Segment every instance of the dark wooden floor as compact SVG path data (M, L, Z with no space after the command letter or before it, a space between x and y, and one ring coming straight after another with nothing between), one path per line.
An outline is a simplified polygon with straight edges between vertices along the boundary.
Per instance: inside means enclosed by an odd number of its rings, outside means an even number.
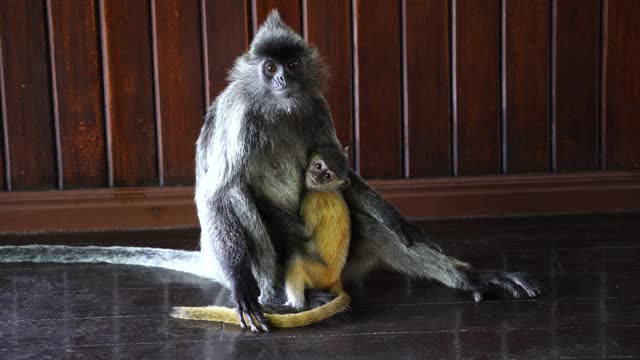
M165 270L111 265L1 264L0 269L0 359L78 358L83 359L123 358L142 359L286 359L290 358L319 359L477 359L624 358L640 357L640 223L640 214L626 214L421 222L442 239L441 243L452 253L483 267L528 271L544 286L544 293L539 299L514 301L499 293L480 304L473 303L469 295L420 280L409 280L397 275L381 272L373 274L362 284L350 286L353 302L351 311L318 325L292 330L277 330L267 334L242 333L237 327L170 319L167 314L173 305L200 305L225 302L229 294L216 285L195 277ZM191 246L195 232L187 229L185 247ZM32 238L5 238L3 242L20 243ZM96 236L86 242L101 242L97 234L85 236ZM73 235L70 242L81 242L81 236ZM153 234L161 244L162 231ZM177 232L166 234L175 240Z

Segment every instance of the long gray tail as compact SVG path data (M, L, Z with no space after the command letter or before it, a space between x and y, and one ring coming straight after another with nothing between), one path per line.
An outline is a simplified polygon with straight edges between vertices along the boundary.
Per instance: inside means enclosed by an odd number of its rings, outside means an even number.
M57 263L104 263L128 265L137 265L149 267L156 267L180 271L219 281L219 269L209 262L205 262L201 252L197 251L192 251L136 247L124 247L74 246L52 245L28 245L24 246L0 246L0 262L6 263L15 262L29 262L42 263L46 262Z

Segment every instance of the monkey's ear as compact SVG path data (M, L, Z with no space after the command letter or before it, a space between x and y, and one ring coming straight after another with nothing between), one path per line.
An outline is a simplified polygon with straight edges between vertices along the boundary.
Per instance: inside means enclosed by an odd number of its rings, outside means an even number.
M345 156L349 157L350 151L349 153L350 148L349 146L345 146L343 150L343 151L345 155Z
M349 177L347 176L344 181L342 187L343 190L351 186L351 181Z

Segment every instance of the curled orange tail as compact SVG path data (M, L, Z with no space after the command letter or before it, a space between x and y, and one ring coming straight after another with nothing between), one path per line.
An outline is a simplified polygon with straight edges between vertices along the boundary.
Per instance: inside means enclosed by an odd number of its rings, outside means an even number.
M327 319L344 310L350 304L350 296L345 292L340 292L338 296L326 304L312 309L297 313L283 314L276 314L266 313L265 316L269 321L269 325L280 328L289 328L306 326ZM216 306L205 306L203 307L174 307L171 316L178 319L183 319L222 322L232 324L239 324L237 312L232 308Z

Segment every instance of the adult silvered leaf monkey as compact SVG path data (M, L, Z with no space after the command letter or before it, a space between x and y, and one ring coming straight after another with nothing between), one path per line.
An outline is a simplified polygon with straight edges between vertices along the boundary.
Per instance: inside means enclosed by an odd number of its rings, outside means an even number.
M103 249L89 255L83 248L59 247L0 247L0 261L55 261L62 256L67 261L90 259L99 261L167 267L202 274L217 280L230 289L242 324L246 314L252 330L268 329L260 303L269 303L277 300L275 289L282 285L282 269L277 256L282 247L278 238L271 238L257 206L263 202L292 214L298 214L303 184L303 175L310 150L318 144L332 144L339 147L328 106L322 94L325 72L315 49L304 42L302 38L283 23L276 12L272 12L256 34L248 52L238 59L230 73L230 83L209 108L197 143L196 156L196 203L202 231L200 253L194 253L153 249ZM348 259L343 272L343 280L357 279L376 266L382 266L414 276L435 279L450 287L469 290L478 302L489 287L499 287L509 290L514 297L536 296L539 292L535 283L522 273L474 270L467 264L448 256L418 228L411 224L373 190L357 174L349 172L351 185L342 193L351 213L352 233ZM174 255L181 260L174 265L170 257Z
M231 82L211 107L198 142L196 163L197 171L196 200L203 233L201 243L204 254L211 254L220 265L230 284L242 324L245 313L253 331L258 328L253 320L266 329L258 298L260 292L260 302L268 303L281 281L275 245L280 239L271 238L256 203L266 203L293 214L299 212L304 170L308 153L320 143L339 147L329 110L322 94L325 72L315 49L307 45L300 36L283 23L274 11L258 31L248 53L239 58L231 72ZM472 291L476 300L480 300L484 291L491 285L508 289L516 297L537 295L537 286L523 274L497 271L475 271L467 264L446 255L417 228L400 215L396 209L385 201L356 174L350 171L349 176L352 185L343 192L351 213L353 230L349 259L344 270L345 279L356 278L380 264L413 276L432 278L448 286Z

